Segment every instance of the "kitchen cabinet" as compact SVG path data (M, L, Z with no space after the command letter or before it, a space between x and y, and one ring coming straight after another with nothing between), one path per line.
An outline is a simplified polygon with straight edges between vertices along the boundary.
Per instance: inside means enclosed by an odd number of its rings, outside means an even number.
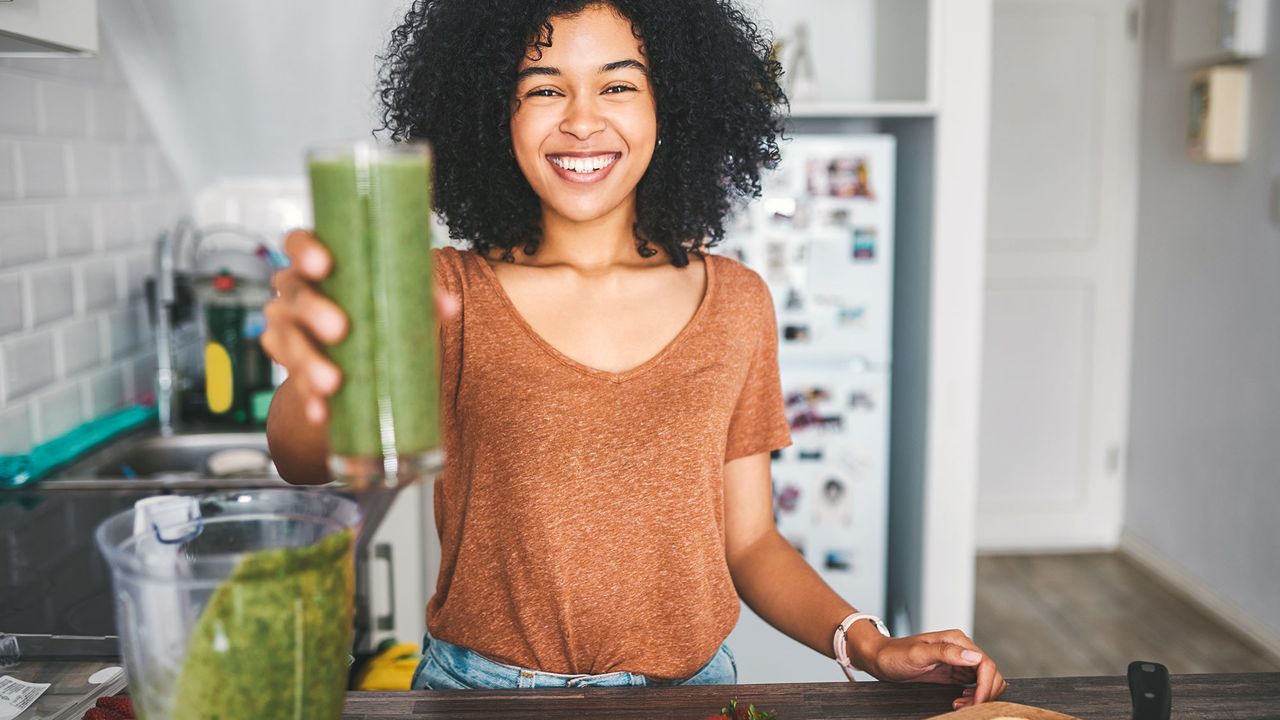
M372 648L387 638L402 642L420 643L425 631L425 606L434 587L439 554L431 508L432 482L426 479L402 489L366 548L370 587L369 599L373 625Z
M98 52L97 0L12 0L0 3L0 56L40 57L45 56L91 56Z

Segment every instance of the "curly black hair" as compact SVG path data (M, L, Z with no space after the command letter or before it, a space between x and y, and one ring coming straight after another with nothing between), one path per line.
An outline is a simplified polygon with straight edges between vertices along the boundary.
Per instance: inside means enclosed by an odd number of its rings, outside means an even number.
M525 55L554 40L551 18L573 15L595 5L611 6L629 21L645 50L656 101L659 145L637 189L637 250L646 258L656 253L649 242L663 247L676 267L687 266L689 252L699 253L723 239L725 219L736 200L760 194L760 169L776 167L787 102L779 83L781 68L759 26L730 0L415 0L393 33L378 77L383 127L395 141L423 139L432 143L435 160L434 200L452 235L484 254L497 247L509 261L518 246L533 255L542 239L540 202L513 157L510 121L519 64Z

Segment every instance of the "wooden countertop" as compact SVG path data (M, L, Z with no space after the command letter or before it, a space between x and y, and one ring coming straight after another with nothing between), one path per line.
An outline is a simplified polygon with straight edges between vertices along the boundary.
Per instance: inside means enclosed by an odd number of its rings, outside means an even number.
M393 720L403 718L466 720L482 718L564 720L630 719L703 720L733 699L777 712L779 720L837 720L853 718L926 718L951 711L951 701L960 693L956 686L864 682L718 686L559 689L484 691L349 692L343 720ZM1239 719L1280 719L1280 673L1176 675L1171 678L1173 718ZM1087 720L1130 720L1132 713L1125 677L1010 679L1002 700L1045 708Z

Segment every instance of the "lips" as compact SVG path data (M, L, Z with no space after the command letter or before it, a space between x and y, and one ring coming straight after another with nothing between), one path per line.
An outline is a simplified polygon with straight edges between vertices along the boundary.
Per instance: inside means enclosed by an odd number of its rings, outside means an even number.
M544 157L556 173L564 180L576 183L592 183L602 181L622 157L620 152L602 152L586 153L576 152L548 154Z

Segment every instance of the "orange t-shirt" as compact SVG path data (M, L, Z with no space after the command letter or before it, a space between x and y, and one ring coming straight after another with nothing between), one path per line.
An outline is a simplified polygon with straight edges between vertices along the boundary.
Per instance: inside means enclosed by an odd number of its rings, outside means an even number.
M430 634L500 662L556 673L599 674L624 670L666 680L688 677L709 660L735 625L740 608L724 554L723 465L730 460L790 445L778 374L776 323L768 289L757 274L730 258L706 256L706 287L701 306L680 334L652 359L625 373L604 372L573 361L540 338L517 311L486 261L475 253L447 248L435 251L435 282L461 298L461 316L441 325L441 426L446 462L434 488L435 517L442 553L437 589L426 608Z

